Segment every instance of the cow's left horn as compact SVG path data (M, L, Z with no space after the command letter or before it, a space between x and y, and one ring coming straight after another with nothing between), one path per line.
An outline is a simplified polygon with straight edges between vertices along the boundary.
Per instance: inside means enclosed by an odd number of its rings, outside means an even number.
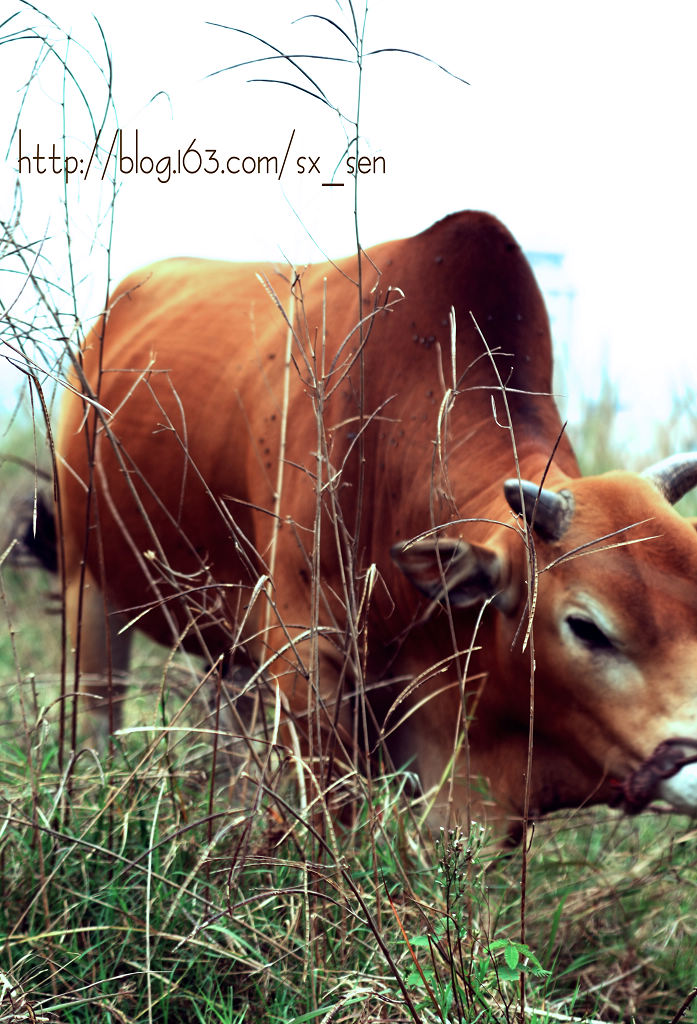
M668 457L643 471L642 477L652 482L670 503L674 504L687 493L697 486L697 452L693 451Z
M565 489L559 492L539 488L537 484L527 480L509 479L504 482L505 496L512 510L518 514L524 514L526 521L543 540L558 541L566 531L572 519L574 508L573 494ZM521 506L521 491L523 502Z

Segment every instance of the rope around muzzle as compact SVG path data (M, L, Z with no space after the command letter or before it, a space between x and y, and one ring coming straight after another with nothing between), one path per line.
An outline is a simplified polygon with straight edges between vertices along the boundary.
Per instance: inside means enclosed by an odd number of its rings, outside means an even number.
M697 739L685 738L672 738L659 744L651 756L622 782L616 782L617 796L612 802L614 806L623 805L627 814L635 814L645 809L652 801L661 782L675 775L686 766L697 762Z

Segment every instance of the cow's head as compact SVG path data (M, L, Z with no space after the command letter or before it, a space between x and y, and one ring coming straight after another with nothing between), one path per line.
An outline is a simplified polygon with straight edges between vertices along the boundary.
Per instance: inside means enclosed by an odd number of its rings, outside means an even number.
M484 601L493 604L493 628L485 634L495 650L484 653L484 663L494 681L508 730L517 722L523 734L529 718L530 646L522 650L532 606L537 756L555 765L572 764L568 779L547 780L546 787L557 794L540 801L548 807L584 801L622 802L629 811L639 810L658 795L678 810L697 814L697 712L697 536L694 525L671 506L697 483L697 452L664 461L640 475L622 472L564 481L557 489L542 489L527 480L506 480L503 492L516 518L497 527L484 545L451 536L432 537L394 547L393 558L411 581L434 601L450 605L454 622L471 631L472 617L459 612ZM458 632L458 643L468 644L472 638Z

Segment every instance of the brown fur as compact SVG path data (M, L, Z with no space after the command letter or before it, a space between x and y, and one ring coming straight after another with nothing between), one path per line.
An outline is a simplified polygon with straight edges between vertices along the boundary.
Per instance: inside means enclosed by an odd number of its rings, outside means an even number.
M59 429L62 534L73 636L82 602L81 667L98 689L108 670L126 672L129 645L112 630L149 606L137 625L163 644L182 643L213 658L234 646L234 657L265 664L297 714L308 707L308 680L317 683L309 641L292 642L312 625L311 585L318 463L317 394L305 359L333 369L324 386L329 466L322 462L319 689L328 706L321 727L328 730L335 698L355 685L344 675L348 657L365 658L375 720L385 725L394 759L414 762L425 788L438 790L463 723L460 673L473 640L478 648L469 661L468 737L454 763L454 787L440 790L432 821L472 812L509 821L522 814L530 709L531 648L521 651L529 570L524 540L503 495L502 480L515 475L515 462L495 366L505 384L522 476L539 483L562 428L551 392L551 342L543 300L520 248L503 226L487 214L467 212L448 217L414 238L379 245L363 259L363 305L359 311L355 258L306 268L293 285L295 327L279 520L273 517L283 404L286 324L256 275L265 274L285 309L290 310L289 268L183 259L157 263L128 277L82 349L83 371L95 398L110 413L102 418L67 393ZM565 561L540 576L535 623L535 749L530 786L531 811L610 799L613 781L636 769L680 718L683 732L695 728L694 706L697 609L697 539L651 484L627 473L582 481L570 444L562 437L545 485L573 491L577 511L562 541L535 541L539 569L577 546L645 519L625 539L658 534L659 539ZM390 548L435 526L451 523L441 535L466 542L476 602L497 595L474 636L478 607L433 608L419 592L427 570L404 549L399 571ZM626 646L626 687L621 671L560 633L565 605L581 590L609 609ZM356 577L374 563L379 576L357 627L348 628L341 572L358 518ZM439 451L435 445L443 386L452 385L449 312L456 309L458 389ZM359 515L359 312L365 321L362 502ZM276 543L271 607L252 590L268 566ZM346 699L338 712L340 736L354 734L353 704ZM486 779L494 804L470 794L470 780ZM331 469L342 512L337 524L326 479ZM422 683L396 708L393 703L415 678ZM86 537L87 589L79 596ZM418 706L395 732L400 717Z

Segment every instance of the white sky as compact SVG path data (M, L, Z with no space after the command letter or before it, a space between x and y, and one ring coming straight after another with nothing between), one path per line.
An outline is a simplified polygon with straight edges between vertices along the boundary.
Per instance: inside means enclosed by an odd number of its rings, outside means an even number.
M621 390L628 439L639 436L641 421L664 418L671 395L697 387L694 305L697 225L697 161L694 48L697 8L691 0L525 0L370 0L365 48L392 46L421 51L471 83L465 86L417 58L387 53L365 61L361 114L365 153L384 156L387 172L360 180L359 217L363 245L418 232L454 209L481 208L499 215L527 250L563 251L570 283L576 292L571 387L590 396L598 391L602 361ZM236 259L288 257L297 262L322 258L308 234L327 255L344 255L353 248L352 188L323 188L346 142L337 115L295 89L246 82L251 76L287 77L289 69L277 61L205 78L219 68L269 53L251 39L204 24L207 20L243 27L294 53L352 55L348 43L324 21L290 21L306 12L329 16L351 31L346 0L257 0L256 4L216 0L180 5L154 0L54 2L45 5L53 18L102 63L103 47L91 11L98 15L113 57L114 95L126 152L132 152L136 128L141 151L157 158L193 141L222 155L283 154L294 128L292 155L320 156L321 176L286 173L281 183L264 176L191 174L160 185L153 176L121 176L111 266L113 280L155 258L185 253ZM68 193L76 273L89 279L80 293L83 317L98 312L106 279L105 228L100 229L101 248L91 244L99 218L99 189L71 180ZM62 136L58 62L49 57L18 118L24 146L46 150ZM22 175L25 227L30 236L48 229L55 237L50 257L60 265L63 227L61 176ZM5 152L37 45L28 39L0 47L0 157ZM356 86L356 67L311 60L303 64L337 105L352 113ZM94 135L83 104L69 87L67 132L76 156L88 158ZM68 57L96 117L103 107L104 89L87 56L73 43ZM31 25L46 32L46 22L16 0L0 0L0 22L15 10L21 13L0 32ZM0 217L9 216L17 158L16 138L0 177ZM50 35L65 54L65 42L54 28ZM0 276L3 301L9 302L8 283Z

